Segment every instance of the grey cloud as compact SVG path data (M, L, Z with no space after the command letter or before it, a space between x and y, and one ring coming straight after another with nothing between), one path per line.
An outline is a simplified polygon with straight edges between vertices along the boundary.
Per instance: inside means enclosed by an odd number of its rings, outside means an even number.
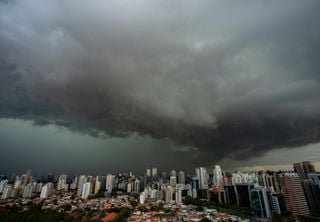
M198 153L191 152L190 157L196 164L229 158L241 159L263 155L270 150L286 147L294 147L319 142L320 117L320 86L319 82L320 58L320 19L318 14L320 3L316 1L301 2L297 1L245 1L240 3L229 1L180 1L173 3L166 1L107 1L27 1L10 1L0 3L0 116L34 120L36 125L55 124L94 135L128 136L134 132L156 138L168 138L178 145L196 148ZM186 152L176 151L184 157Z

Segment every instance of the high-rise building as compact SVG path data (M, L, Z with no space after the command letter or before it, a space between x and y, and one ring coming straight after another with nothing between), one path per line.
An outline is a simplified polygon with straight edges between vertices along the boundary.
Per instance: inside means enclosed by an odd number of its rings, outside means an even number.
M228 186L224 186L224 188L226 196L226 202L230 205L237 205L238 203L236 189L234 185L230 185Z
M153 167L151 170L151 175L153 178L157 177L158 173L157 168Z
M7 199L11 197L11 194L13 190L13 187L12 186L7 184L4 188L3 192L1 196L1 199Z
M176 198L176 203L182 203L182 189L179 187L177 187L176 191L175 200Z
M238 204L238 206L243 207L247 207L248 209L251 205L251 190L253 189L253 185L251 184L237 184L235 185L236 189Z
M167 176L166 172L161 172L160 176L162 180L166 180Z
M222 187L216 186L207 190L207 195L208 201L215 202L217 204L223 204L227 203L227 200L225 191Z
M60 175L58 179L57 188L58 191L63 190L67 191L68 189L67 179L67 175L63 175L65 174L61 175Z
M170 186L175 187L177 183L176 178L176 176L170 176Z
M310 179L306 180L303 180L302 182L303 188L308 205L311 214L316 215L320 215L320 190L318 186Z
M165 202L168 203L172 201L173 199L173 190L171 186L167 186L165 192Z
M152 172L150 171L152 171L151 168L148 168L146 171L146 176L151 177Z
M298 218L298 216L308 216L311 214L310 213L306 199L301 182L301 180L297 173L283 173L281 177L281 186L282 188L285 201L287 210L289 211L294 218Z
M21 187L22 183L21 177L17 176L14 183L14 189L19 189Z
M94 186L94 194L96 194L100 191L101 187L101 180L102 180L101 176L96 176Z
M130 181L127 185L127 193L131 193L132 191L132 184Z
M139 193L140 191L140 182L137 178L134 182L134 191L135 193Z
M91 192L91 182L85 182L83 186L83 188L81 198L83 199L87 199Z
M182 171L179 172L178 183L181 184L185 184L185 173Z
M0 192L1 194L8 183L8 180L1 180L0 183Z
M45 184L42 188L40 196L41 199L49 198L47 197L52 194L53 190L53 183L49 182L50 183Z
M110 174L109 173L106 177L106 191L109 193L111 193L113 188L114 180L114 176Z
M294 170L298 175L301 179L308 179L308 174L310 173L314 173L316 172L315 169L314 165L309 161L304 161L300 163L294 163L293 166Z
M139 200L140 204L144 204L145 202L145 192L142 192L140 195Z
M170 175L171 176L175 176L176 178L177 174L176 176L176 171L175 170L171 170Z
M251 190L251 209L258 218L270 218L271 216L271 204L269 200L270 200L270 191L265 188L261 187L258 187Z
M199 178L197 177L192 177L191 180L191 188L197 190L200 188L199 182Z
M309 173L308 176L308 178L312 180L314 184L316 184L319 188L320 190L320 173Z
M25 198L30 198L32 196L33 190L33 185L35 184L30 183L28 184L24 187L22 197Z
M203 167L200 167L195 169L196 175L199 180L199 189L208 189L208 178L207 169Z
M223 179L221 167L219 165L215 165L213 169L213 182L214 186L221 187L223 186Z
M43 183L41 182L39 183L37 183L35 190L36 193L41 193L42 187L43 187Z
M77 195L80 196L82 195L83 186L86 181L87 183L87 177L84 175L80 175L78 181L78 186Z
M271 208L273 213L276 214L281 215L285 215L286 213L286 208L284 198L282 194L280 193L273 193L271 196Z

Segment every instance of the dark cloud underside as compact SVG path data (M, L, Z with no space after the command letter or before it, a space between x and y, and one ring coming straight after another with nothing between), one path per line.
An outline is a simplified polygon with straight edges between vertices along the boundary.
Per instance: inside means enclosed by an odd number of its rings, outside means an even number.
M56 124L95 136L128 136L133 133L168 139L179 146L197 150L197 154L182 151L177 153L197 164L226 158L243 159L264 155L268 151L285 147L291 148L319 142L320 138L320 30L319 1L200 1L78 1L44 1L0 1L0 117L5 118L16 118L34 121L36 125Z

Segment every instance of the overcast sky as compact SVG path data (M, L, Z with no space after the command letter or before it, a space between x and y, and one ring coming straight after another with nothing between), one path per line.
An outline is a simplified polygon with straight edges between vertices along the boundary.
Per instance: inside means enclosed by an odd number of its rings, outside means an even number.
M130 170L140 171L148 166L154 165L165 170L172 169L190 169L196 166L209 166L220 162L225 168L250 165L283 164L301 160L319 160L320 120L320 2L316 0L304 1L293 0L221 1L173 1L138 0L134 1L34 0L0 0L0 140L1 154L0 169L9 172L32 168L36 171L53 171L98 173Z

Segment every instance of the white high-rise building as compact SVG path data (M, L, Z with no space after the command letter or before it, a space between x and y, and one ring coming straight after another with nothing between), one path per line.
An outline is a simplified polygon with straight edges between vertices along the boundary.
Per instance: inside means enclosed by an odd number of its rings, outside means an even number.
M139 193L140 191L140 182L137 178L134 182L134 191L135 193Z
M145 192L141 192L139 199L140 204L144 204L145 202Z
M208 189L208 178L207 169L205 167L195 168L196 175L199 180L199 189Z
M176 203L182 203L182 192L181 188L177 188L176 191Z
M87 177L85 175L81 175L80 177L79 175L78 186L77 195L80 196L82 195L83 186L86 181L87 181Z
M259 182L258 178L255 172L249 173L235 172L237 173L232 173L232 185L234 185L244 183L254 184L258 184Z
M13 187L10 185L6 185L4 188L1 198L2 199L8 199L10 197L13 190Z
M83 199L87 199L91 192L91 182L86 182L85 184L84 182L81 198Z
M77 189L78 187L78 182L79 178L78 177L74 177L74 178L71 184L70 185L70 189L73 190Z
M100 191L101 187L101 178L102 177L98 176L95 178L94 193L95 194L96 194Z
M176 178L176 176L170 176L170 186L175 187L177 183Z
M22 181L20 177L18 176L17 176L14 183L14 187L12 188L17 189L19 189L21 187Z
M39 183L37 183L35 190L36 193L41 193L42 187L43 187L43 183L41 182Z
M132 191L132 184L130 181L127 185L127 193L131 193Z
M49 183L45 184L42 188L40 196L41 200L42 199L48 198L49 194L50 196L53 190L53 185L50 181Z
M155 177L157 176L157 168L153 167L152 170L151 174L153 174L150 176Z
M170 175L171 176L177 176L176 173L176 171L175 170L171 170Z
M109 193L111 193L113 188L114 178L114 176L110 174L109 173L106 177L106 191Z
M148 168L146 171L146 174L149 178L151 175L151 168Z
M63 190L67 191L68 189L67 179L67 175L63 175L65 174L61 175L60 175L58 179L57 188L58 191Z
M24 173L21 177L21 185L23 186L27 185L27 184L29 180L29 175L25 174Z
M30 198L32 196L33 188L34 184L30 183L28 184L24 187L24 188L22 196L24 198Z
M8 183L8 180L1 180L0 183L0 192L1 194Z
M173 190L171 186L167 186L165 192L165 202L168 203L172 201L173 199Z
M181 184L185 184L185 173L182 171L179 172L178 183Z
M213 171L213 182L214 186L218 187L222 187L223 185L223 179L221 167L219 165L215 165Z

